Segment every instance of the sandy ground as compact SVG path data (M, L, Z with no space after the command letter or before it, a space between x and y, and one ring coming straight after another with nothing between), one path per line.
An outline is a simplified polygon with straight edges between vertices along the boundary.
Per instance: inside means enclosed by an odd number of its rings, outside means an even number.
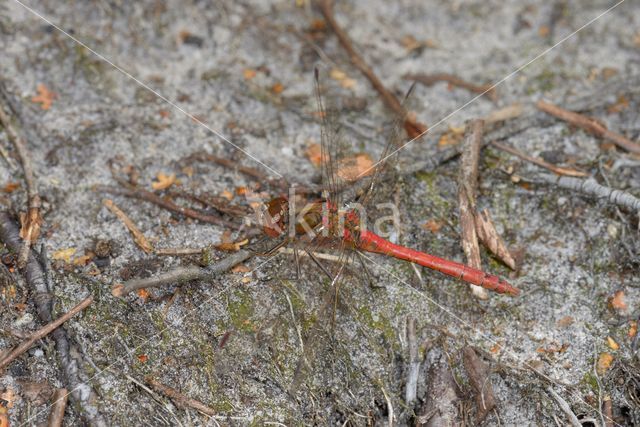
M459 420L474 425L476 409L460 349L472 344L489 355L497 408L486 418L485 425L567 425L568 418L548 392L551 387L587 425L602 425L601 401L611 395L616 423L640 425L640 373L630 333L640 299L638 215L580 194L544 185L518 185L508 173L534 178L542 169L490 147L482 152L478 207L488 208L507 245L520 255L519 271L513 273L483 250L484 268L509 278L523 293L517 298L493 295L488 301L477 301L463 284L433 272L372 255L365 263L377 286L371 287L356 263L345 276L330 321L323 319L315 340L304 340L314 330L329 280L305 260L297 279L291 255L252 259L241 269L212 280L153 289L146 300L133 294L121 299L111 296L111 286L130 278L156 275L180 266L203 262L200 257L159 256L142 252L120 220L104 207L101 200L110 196L157 248L201 248L220 242L227 228L180 217L151 204L93 190L96 185L118 186L110 168L135 170L140 187L150 190L159 173L178 176L177 192L209 196L236 195L232 203L247 204L236 188L255 188L256 181L234 169L183 158L203 150L303 185L318 181L318 172L305 154L309 144L319 142L320 129L313 92L313 68L317 65L331 99L343 106L339 120L352 151L380 154L393 119L367 80L355 69L331 32L316 28L317 41L312 46L301 36L317 25L321 15L304 1L256 2L26 2L58 29L12 0L0 2L1 76L16 101L44 203L43 243L51 256L73 247L71 259L53 261L57 312L64 312L91 293L96 302L64 326L81 351L101 412L111 425L355 425L412 424L433 379L428 370L435 353L443 355L458 386ZM436 134L518 101L526 106L542 98L561 105L617 79L623 89L596 97L587 113L636 141L640 132L638 88L623 85L640 73L640 3L628 0L602 16L614 1L383 1L347 1L336 6L336 17L385 84L400 96L411 85L401 77L407 72L448 72L477 83L499 82L497 103L481 98L443 83L416 87L407 104L434 132L404 148L398 161L407 165L443 149ZM382 181L378 202L392 201L398 205L403 226L397 242L463 262L459 233L456 185L457 159L435 169ZM553 120L518 132L503 141L528 154L587 172L601 183L640 196L640 161L584 132ZM0 389L16 394L9 412L11 425L36 425L46 420L50 407L25 393L25 382L63 386L54 346L45 339L1 373ZM27 293L24 281L15 273L17 295L2 294L0 349L20 341L6 330L32 331L40 327L30 297L25 308L17 304ZM7 135L0 131L0 180L2 208L21 212L27 202L22 173ZM405 322L414 317L421 360L416 403L405 403L406 378L410 360ZM142 387L148 375L215 410L216 417L206 416ZM110 242L108 262L72 262L95 251L96 242ZM41 83L56 94L50 108L31 100ZM313 357L312 367L295 374L305 343ZM71 403L66 412L66 425L81 424L80 410ZM614 309L609 301L616 292L623 292L627 309ZM604 352L613 356L611 367L595 369ZM263 181L259 190L273 195L280 191ZM10 194L5 187L15 181L21 186ZM207 253L216 258L226 255L216 250Z

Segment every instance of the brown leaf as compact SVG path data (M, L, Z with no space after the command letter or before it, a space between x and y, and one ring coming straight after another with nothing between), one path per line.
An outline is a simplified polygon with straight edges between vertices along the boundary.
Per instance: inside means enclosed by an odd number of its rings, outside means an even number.
M317 143L310 143L307 147L305 154L309 160L314 166L319 167L322 165L322 152L321 145Z
M7 193L11 193L20 187L20 184L17 182L8 182L3 188L3 192Z
M231 272L236 273L245 273L250 271L250 270L246 265L242 264L238 264L231 269Z
M628 306L625 300L625 293L621 290L617 290L609 302L611 307L616 310L620 314L624 314L628 311Z
M7 410L8 409L12 408L15 402L16 398L15 394L12 388L8 387L6 391L0 394L0 400L4 400L6 403Z
M638 322L636 321L631 321L628 333L628 337L630 338L634 338L637 335L638 331Z
M556 324L558 327L565 328L569 326L575 322L574 318L570 316L566 316L558 320Z
M38 95L31 98L31 101L35 103L41 103L41 109L46 110L50 109L51 105L52 105L53 101L57 96L56 94L48 89L46 85L41 83L37 85Z
M361 153L352 157L343 159L339 162L338 167L337 175L341 178L348 181L353 181L373 173L373 160L365 153Z
M136 292L136 294L144 301L142 302L146 302L150 296L150 292L143 288L144 289L138 289Z
M176 183L176 174L167 175L161 172L156 176L157 181L152 182L152 188L155 190L162 190L166 189L170 187Z
M422 225L422 228L429 231L433 233L438 233L441 228L443 227L444 223L443 221L431 219Z
M619 349L619 345L612 337L608 336L607 339L607 345L614 351Z
M253 79L256 75L257 74L256 70L252 69L246 69L243 71L243 75L245 79L245 80L249 80Z
M273 85L272 84L271 90L273 93L277 95L282 93L284 89L284 86L279 82L278 82Z

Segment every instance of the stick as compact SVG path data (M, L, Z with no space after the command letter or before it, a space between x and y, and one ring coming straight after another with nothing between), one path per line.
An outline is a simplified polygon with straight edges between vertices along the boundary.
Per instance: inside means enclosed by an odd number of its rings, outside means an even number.
M605 199L606 202L626 208L633 212L640 212L640 200L631 194L623 191L600 185L592 177L585 180L577 178L560 176L556 176L545 174L538 175L544 182L558 186L567 189L580 192L600 199ZM527 181L534 182L532 179Z
M589 175L585 172L567 168L559 167L549 163L541 159L529 156L524 154L512 147L502 144L497 141L492 141L491 144L501 150L509 153L524 160L549 170L558 175L561 175L577 177L585 177Z
M65 328L56 328L51 334L54 340L66 388L71 390L71 396L76 405L80 410L81 416L86 423L97 426L107 426L106 422L96 405L98 399L89 381L89 376L84 372L81 352L68 340ZM53 298L50 292L50 283L47 279L48 275L42 263L30 252L23 272L27 283L34 298L38 316L43 323L49 323L54 320L52 314ZM19 228L9 213L0 211L0 240L12 251L16 253L21 249L22 244L19 234Z
M64 413L66 407L68 395L68 391L64 388L60 389L56 389L52 397L51 411L49 415L47 427L63 427Z
M20 236L23 240L23 248L19 251L18 266L23 269L28 259L30 245L36 242L40 233L40 227L42 220L40 213L41 201L39 194L36 180L34 176L30 153L27 148L27 144L23 137L13 125L10 114L6 112L3 105L0 105L0 122L4 128L9 140L12 142L17 152L24 173L28 197L27 212L22 221L22 227L20 231ZM5 85L0 81L0 91L3 98L7 99ZM12 108L8 104L7 109Z
M486 248L509 267L514 271L516 268L516 263L500 236L497 232L490 217L488 209L485 209L481 212L477 212L474 218L476 231L479 239Z
M495 88L492 84L476 85L451 74L445 73L439 73L429 74L417 73L415 74L406 74L402 77L405 79L419 82L427 86L431 86L438 82L443 81L451 85L459 87L470 91L471 92L484 95L492 101L497 102L497 94Z
M620 134L611 131L607 129L601 124L590 118L581 114L566 110L541 100L536 103L536 107L542 111L587 131L598 137L605 139L632 153L640 154L640 144L634 142Z
M121 220L133 236L136 244L146 253L152 253L154 249L150 242L146 238L144 235L133 222L112 200L108 199L103 199L102 203L106 207Z
M407 374L405 396L405 400L408 407L412 407L416 400L417 394L417 385L419 373L420 362L418 356L418 348L416 340L415 323L415 318L411 316L407 320L407 335L409 354L409 368Z
M106 192L131 198L147 201L175 213L204 222L223 226L228 228L239 229L239 225L225 220L219 217L203 214L192 209L180 206L151 192L141 189L133 189L119 188L99 185L95 187L95 191Z
M241 250L227 257L220 260L214 264L203 268L194 266L181 268L176 269L157 276L143 279L135 279L128 281L123 284L116 284L112 289L112 294L117 297L121 297L139 289L151 287L158 287L173 284L177 284L197 280L201 280L215 277L219 274L227 271L236 265L254 256L254 252L247 250Z
M59 318L43 327L34 333L25 341L24 341L13 350L0 361L0 371L6 367L19 356L31 348L35 342L43 338L74 316L89 306L93 301L93 297L91 296L85 299Z
M163 394L173 400L176 404L184 409L192 408L208 416L216 416L216 411L198 400L188 397L176 390L161 383L149 376L145 378L145 382L151 386L154 390Z
M460 176L458 186L458 195L460 215L462 246L468 265L476 269L482 269L480 254L474 216L476 200L476 190L478 178L478 168L480 148L482 141L484 124L482 120L474 120L471 125L463 144L464 144L460 166ZM485 300L489 298L487 290L475 285L470 285L472 292L477 298Z
M614 427L613 413L612 406L612 401L610 396L606 395L603 400L603 413L605 421L604 427Z
M552 397L556 402L560 408L566 415L570 423L574 427L582 427L582 425L576 416L571 409L567 402L559 395L555 392L551 386L547 386L547 391Z
M332 0L321 0L318 2L320 10L328 24L337 36L340 43L347 52L353 65L360 70L371 83L376 91L380 94L385 104L399 117L404 118L404 122L405 128L410 138L416 138L426 133L428 128L425 124L420 123L409 117L406 110L399 101L383 84L364 60L358 53L353 46L352 42L347 34L338 24L333 15L333 9Z
M476 393L476 401L477 413L476 424L480 425L486 417L496 406L496 402L489 376L489 368L477 355L473 347L467 345L463 350L463 360L464 366L469 378L470 382Z

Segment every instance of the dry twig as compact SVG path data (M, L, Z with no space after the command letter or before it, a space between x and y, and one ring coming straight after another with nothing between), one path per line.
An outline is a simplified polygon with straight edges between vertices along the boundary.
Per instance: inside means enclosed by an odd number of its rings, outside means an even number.
M514 271L516 268L516 262L504 243L494 226L490 216L489 211L486 209L481 212L476 212L475 218L475 226L478 237L484 246L492 253Z
M632 153L640 154L640 144L634 142L620 134L611 131L595 120L581 114L566 110L541 100L536 103L537 108L564 121L581 128L591 133L596 136L607 140Z
M482 139L484 124L482 120L474 120L466 137L460 165L460 176L458 186L458 193L460 217L462 245L468 265L476 269L482 269L478 241L475 224L475 218L476 190L478 178L478 168L480 148ZM475 296L480 299L489 299L488 291L480 286L470 285L472 291Z
M25 178L28 199L27 212L21 218L21 225L20 236L23 240L23 245L19 253L18 264L20 268L24 268L27 262L30 246L36 242L39 236L42 219L40 212L41 202L31 160L26 141L14 126L10 116L10 112L5 111L5 106L0 104L0 122L4 128L10 141L13 143L21 163ZM0 81L0 91L3 95L7 92L4 86ZM6 107L10 111L10 105Z
M51 399L52 403L47 425L49 427L63 427L64 414L67 402L68 395L68 391L64 388L60 389L56 389Z
M219 225L233 229L240 229L239 225L216 216L206 215L192 209L180 206L151 192L141 189L134 189L118 188L100 185L95 187L95 191L106 192L127 197L150 202L175 213L204 222Z
M417 392L417 385L420 363L418 355L418 348L416 340L415 321L414 317L410 316L407 320L407 335L409 354L409 367L407 374L405 397L406 404L410 407L415 403Z
M558 175L578 177L584 177L589 175L585 172L574 169L559 167L549 163L539 158L532 157L524 154L512 147L503 144L497 141L492 141L491 144L501 150L509 153L524 160L549 170Z
M334 17L332 0L318 0L319 8L327 23L332 29L338 38L339 42L347 52L353 65L360 70L371 83L376 91L380 94L385 104L399 117L404 118L404 126L407 133L411 139L421 136L427 132L428 127L412 118L393 93L388 90L375 74L372 69L364 60L355 49L348 35L338 24Z
M82 418L89 424L97 426L107 426L106 422L96 406L97 397L90 384L88 375L82 370L83 363L81 353L68 339L64 328L57 328L50 333L54 340L66 387L71 390L71 396L81 410ZM46 268L30 251L24 270L25 277L35 301L38 316L43 323L49 323L54 320L52 314L53 298L50 292L51 287ZM0 212L0 240L13 252L19 252L22 246L18 228L13 219L7 212Z
M234 266L254 256L254 252L247 250L241 250L226 257L209 266L202 268L194 266L179 268L154 277L142 279L134 279L122 284L116 284L112 289L112 294L117 297L122 297L133 291L140 289L151 287L158 287L173 284L177 284L190 281L208 279L216 276L221 273L226 272Z
M161 383L153 378L149 376L145 378L145 382L151 386L156 391L165 395L174 401L175 404L184 409L192 408L208 416L216 416L216 411L212 408L197 400L188 397L176 390Z
M133 222L112 200L108 199L103 199L102 203L106 207L121 220L133 236L136 244L146 253L150 253L154 251L154 248L144 235Z
M66 313L54 321L46 325L34 333L25 341L20 344L0 361L0 370L4 369L7 366L14 360L32 347L35 342L43 338L56 329L72 317L89 306L93 301L93 297L91 296L85 299Z
M458 404L457 385L445 356L440 349L433 349L430 355L430 359L434 361L430 366L427 378L428 384L428 390L424 400L424 404L419 412L420 414L416 421L417 426L435 427L442 426L459 426L458 415Z
M582 425L576 416L571 409L569 405L559 394L555 392L551 386L548 386L546 390L556 402L560 408L567 417L570 423L574 427L582 427Z
M427 86L431 86L440 81L447 82L448 84L462 88L474 93L480 94L485 96L495 103L497 100L497 93L494 86L492 84L476 85L449 73L439 73L429 74L417 73L415 74L407 74L403 76L404 79L416 81Z

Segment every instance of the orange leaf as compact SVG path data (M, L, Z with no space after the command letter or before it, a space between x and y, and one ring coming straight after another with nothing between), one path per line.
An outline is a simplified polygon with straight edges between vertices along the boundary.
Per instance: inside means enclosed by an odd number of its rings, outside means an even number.
M283 92L284 88L284 86L280 83L278 82L271 87L271 91L275 94L279 94Z
M146 363L148 360L148 356L145 354L141 354L137 356L138 360L142 363Z
M629 338L633 338L637 335L638 329L638 322L636 321L631 321L628 333Z
M613 308L621 314L626 312L628 308L628 306L625 300L625 296L624 291L620 290L618 290L610 300L610 304L612 308Z
M224 190L221 194L222 197L228 200L232 200L234 197L233 193L227 190Z
M163 118L168 118L170 114L170 112L168 110L162 109L159 112L160 116Z
M360 153L353 157L343 159L339 162L337 174L339 177L348 181L353 181L373 173L373 160L365 153Z
M317 143L311 143L307 148L305 152L306 156L313 165L317 167L321 166L322 162L322 152L321 145Z
M436 233L441 229L444 224L445 223L439 220L430 219L425 223L421 227L433 233Z
M42 110L46 110L50 109L51 105L52 105L53 101L57 96L54 92L50 91L44 84L40 83L37 86L38 95L31 98L31 101L35 103L41 103Z
M21 186L20 185L18 182L9 182L4 186L3 191L7 193L11 193Z
M162 190L166 189L170 187L176 183L176 174L166 175L160 171L157 176L157 181L152 182L152 188L155 190Z
M254 78L255 77L257 73L256 70L250 69L246 69L243 71L243 75L246 80L250 80Z
M147 301L150 295L149 291L143 288L136 291L137 295L145 302Z
M598 374L603 375L610 367L614 359L614 358L611 354L604 352L599 355L599 357L596 368Z
M245 273L250 271L250 269L246 266L243 264L239 264L232 268L231 271L234 273Z
M613 350L617 350L619 349L619 345L618 344L612 337L608 336L607 339L607 343L609 347Z

